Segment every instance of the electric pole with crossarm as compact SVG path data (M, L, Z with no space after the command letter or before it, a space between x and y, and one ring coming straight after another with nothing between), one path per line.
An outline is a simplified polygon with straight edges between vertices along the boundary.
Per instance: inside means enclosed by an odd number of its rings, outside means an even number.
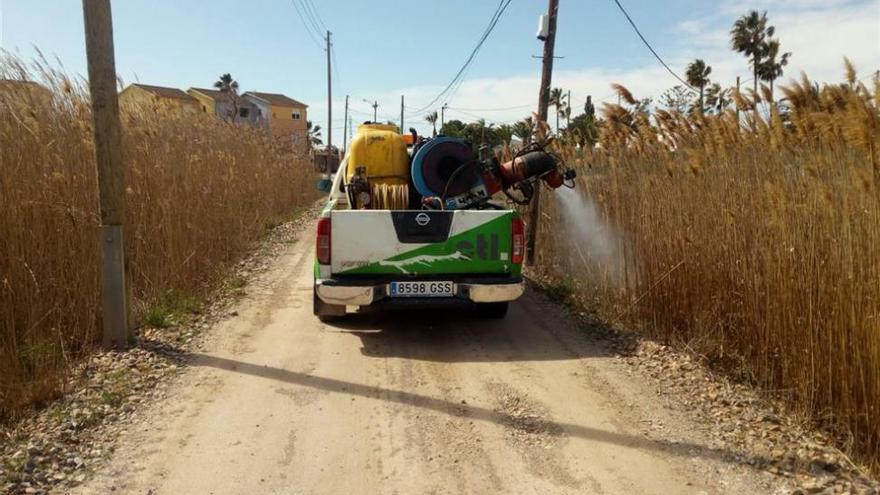
M332 90L331 67L331 33L328 29L326 34L327 70L328 115L327 134L327 150L328 156L329 158L332 146Z
M548 105L552 74L558 7L558 0L549 0L548 11L548 19L546 37L544 38L543 65L538 105L538 121L539 129L545 128L548 114ZM528 233L526 255L526 261L529 266L535 266L535 253L538 231L538 223L540 216L540 187L536 185L529 212ZM539 32L539 39L544 34Z

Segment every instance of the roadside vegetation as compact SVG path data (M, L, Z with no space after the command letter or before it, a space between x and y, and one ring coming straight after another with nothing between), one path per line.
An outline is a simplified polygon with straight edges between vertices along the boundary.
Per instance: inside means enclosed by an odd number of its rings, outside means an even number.
M100 339L97 187L87 88L81 82L50 68L44 61L28 65L6 55L0 62L0 79L29 80L41 85L5 83L0 88L0 233L0 420L8 420L63 391L70 365L88 354ZM162 327L199 310L207 288L215 285L267 230L316 197L312 169L305 156L279 144L260 131L203 115L187 115L156 104L123 109L122 117L127 193L126 243L134 322ZM230 283L240 289L240 280Z
M875 469L880 468L880 201L880 73L872 67L858 69L844 58L840 83L819 84L803 74L779 86L793 53L785 52L766 12L751 11L734 21L730 30L730 48L741 55L751 77L728 87L712 80L712 65L698 58L684 68L682 82L655 98L637 97L622 85L612 84L613 94L596 103L588 94L580 114L573 115L569 93L558 87L550 91L548 125L538 127L533 116L511 123L447 121L439 132L503 148L505 153L542 135L555 135L557 152L579 171L578 188L545 195L540 228L539 272L551 298L576 303L610 321L640 328L643 332L700 354L709 362L787 402L807 418L833 432Z
M573 133L559 137L557 151L580 173L577 189L546 196L540 233L540 266L552 287L574 285L569 298L613 321L633 326L664 341L675 342L793 406L798 411L848 440L849 447L876 468L880 462L880 207L880 81L861 82L847 60L842 83L820 85L804 76L781 87L782 99L774 103L769 87L730 93L731 105L719 111L650 109L624 87L616 86L622 104L605 104L595 125L595 143Z

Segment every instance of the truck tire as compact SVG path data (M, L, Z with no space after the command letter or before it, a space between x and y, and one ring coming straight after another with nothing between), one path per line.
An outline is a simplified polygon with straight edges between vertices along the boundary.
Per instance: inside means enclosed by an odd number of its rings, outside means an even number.
M493 303L482 303L477 305L477 313L481 318L492 319L504 319L507 313L509 306L509 302L497 302Z
M313 314L323 323L331 322L340 319L346 314L345 307L340 305L335 305L329 304L321 300L318 296L316 290L313 293Z

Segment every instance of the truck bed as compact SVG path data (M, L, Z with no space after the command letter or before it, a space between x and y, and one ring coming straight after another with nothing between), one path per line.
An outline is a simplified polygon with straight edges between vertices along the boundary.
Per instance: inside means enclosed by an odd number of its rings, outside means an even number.
M325 276L386 275L419 276L469 274L519 275L521 265L512 262L511 224L516 214L510 210L467 210L445 211L397 210L332 210L330 216L332 233L331 264L327 266Z

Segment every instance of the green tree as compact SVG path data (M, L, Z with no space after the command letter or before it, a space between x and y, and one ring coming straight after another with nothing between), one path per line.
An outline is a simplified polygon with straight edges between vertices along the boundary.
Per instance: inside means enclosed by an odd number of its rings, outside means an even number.
M659 101L661 105L670 111L676 111L682 113L687 113L689 109L693 107L693 94L689 89L682 85L677 85L661 94Z
M769 83L771 104L773 102L774 84L775 80L782 76L784 71L784 68L787 64L792 52L788 52L780 54L780 42L776 39L768 39L762 47L763 59L758 68L758 76L761 80Z
M592 96L588 95L585 102L584 107L584 114L594 119L595 119L595 107L592 101Z
M495 133L501 141L501 144L509 145L509 144L514 133L513 126L509 124L501 124L495 129Z
M475 150L484 143L493 146L501 144L503 139L503 133L492 124L488 124L483 118L466 124L459 120L452 120L445 122L439 133L447 136L459 138L469 142Z
M466 127L467 139L476 147L484 143L492 145L499 144L500 139L496 136L493 128L494 124L487 124L486 120L481 118L474 122L467 125Z
M522 139L524 144L530 144L534 134L535 124L533 117L529 116L513 124L512 129L513 134Z
M706 97L705 106L708 111L716 115L722 113L731 102L730 89L723 89L719 84L715 83L706 88Z
M577 145L584 146L593 146L598 142L599 126L594 112L580 114L574 117L568 125L566 131L574 140Z
M465 138L465 129L466 125L462 121L455 119L445 122L441 128L440 131L441 134L452 137Z
M701 59L697 59L688 65L686 71L686 79L689 85L699 89L699 111L703 113L704 103L704 90L710 81L708 76L711 74L712 68L709 66Z
M433 129L433 137L437 137L437 128L436 124L438 119L438 115L437 110L429 113L424 117L426 121L432 125Z
M768 26L768 20L766 11L762 13L753 10L737 20L730 31L732 48L750 59L754 80L754 91L757 95L760 65L763 59L765 48L765 41L774 34L775 30L774 26Z
M313 121L309 120L307 122L307 132L309 140L312 145L322 145L321 130L321 125L313 125Z
M234 121L239 111L239 98L238 94L239 86L238 82L234 80L230 73L224 73L214 82L213 86L223 93L227 95L232 109L228 109L225 118L227 118L231 121Z

